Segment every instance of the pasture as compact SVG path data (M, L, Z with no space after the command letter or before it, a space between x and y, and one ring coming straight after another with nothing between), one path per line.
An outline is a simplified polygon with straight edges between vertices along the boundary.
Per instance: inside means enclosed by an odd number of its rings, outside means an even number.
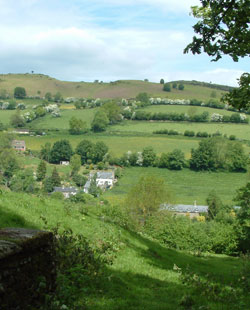
M189 204L193 204L195 200L198 205L206 205L206 198L211 191L215 191L218 196L220 197L224 204L233 204L232 200L234 197L237 189L245 185L250 179L249 173L237 173L215 172L196 172L186 169L179 171L172 171L167 169L159 168L130 167L123 169L123 175L116 185L109 191L105 192L104 197L114 204L118 204L123 201L129 191L138 181L141 176L148 175L154 175L163 178L165 182L167 190L171 192L172 196L172 203Z
M210 98L212 91L215 91L216 98L220 98L225 92L220 90L214 89L208 87L185 84L185 89L181 91L177 89L172 89L171 92L165 92L162 90L163 86L162 84L142 81L138 80L123 80L107 83L91 83L82 81L74 82L61 81L51 77L41 74L0 74L0 89L5 89L8 93L12 95L15 87L20 86L25 88L28 96L35 96L39 94L43 96L48 92L55 94L59 92L65 97L101 98L134 98L141 92L146 92L151 95L149 96L176 99L190 99L195 98L201 100L207 100Z

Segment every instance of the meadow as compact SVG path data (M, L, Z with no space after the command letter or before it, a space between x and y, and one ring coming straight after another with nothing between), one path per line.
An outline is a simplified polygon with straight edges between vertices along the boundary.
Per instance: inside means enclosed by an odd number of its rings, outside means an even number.
M245 185L250 179L249 173L237 173L215 172L197 172L186 169L179 171L174 171L162 168L129 167L131 168L124 168L122 177L114 187L109 191L105 192L104 197L111 201L113 203L121 203L125 198L130 189L136 184L141 176L148 175L153 175L164 179L166 185L166 189L172 194L172 203L187 204L193 205L196 200L197 205L207 205L206 199L211 191L215 191L218 196L220 197L224 204L232 205L237 189Z
M205 254L201 257L194 256L192 253L170 249L163 246L154 240L149 239L142 235L131 232L116 225L105 219L102 215L98 201L93 201L88 205L68 204L62 201L50 198L33 196L27 194L7 192L0 196L0 227L23 227L41 229L50 229L60 223L60 229L72 229L74 233L79 233L89 240L90 244L94 246L102 242L116 248L112 264L103 266L103 274L101 278L96 278L94 284L84 287L85 283L80 287L72 289L72 293L76 302L83 303L88 310L116 310L120 309L141 310L157 310L190 309L185 306L185 300L190 303L190 296L193 309L227 310L245 310L250 301L249 294L245 293L240 290L235 291L239 284L238 280L242 278L243 260L238 257L231 257L224 255ZM186 275L191 274L202 281L198 286L189 282L184 280L181 274ZM44 217L47 222L46 227L43 221ZM223 294L216 294L222 290Z

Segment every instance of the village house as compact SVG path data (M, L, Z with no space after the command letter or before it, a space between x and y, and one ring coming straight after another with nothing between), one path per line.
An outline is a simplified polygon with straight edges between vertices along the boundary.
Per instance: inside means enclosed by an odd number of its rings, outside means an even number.
M70 163L69 161L60 161L60 165L68 166Z
M13 140L12 143L12 148L18 151L25 151L26 149L26 145L24 140Z
M96 173L96 185L102 189L106 190L104 189L110 188L113 186L115 178L114 176L114 172L113 172L100 171ZM86 183L84 187L84 192L87 193L88 193L91 182L91 179L94 177L95 173L91 172L93 173L90 173L89 179Z
M61 192L63 194L64 198L70 198L68 197L73 196L77 194L78 193L78 189L74 187L54 187L54 191L52 192Z

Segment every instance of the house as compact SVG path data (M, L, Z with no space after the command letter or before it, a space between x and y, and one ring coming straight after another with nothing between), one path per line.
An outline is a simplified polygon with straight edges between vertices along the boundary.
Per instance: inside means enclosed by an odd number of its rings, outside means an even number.
M63 165L67 166L71 163L68 161L60 161L60 165Z
M163 204L161 206L161 210L167 210L177 215L187 215L187 213L190 217L191 218L199 216L202 213L207 213L208 211L208 206L196 205L197 204L192 205L176 204L177 205Z
M30 133L29 129L16 129L11 132L18 134L23 135L31 134Z
M103 189L110 188L113 186L115 178L114 177L114 172L112 172L100 171L96 173L96 185L101 188ZM90 173L89 179L86 183L84 187L84 192L87 193L88 193L91 181L95 174L93 171L92 173Z
M61 192L65 198L70 198L68 197L73 196L77 194L78 193L78 189L74 187L54 187L54 191L52 192Z
M13 148L18 151L25 151L26 149L26 145L24 140L13 140L12 143L12 148Z

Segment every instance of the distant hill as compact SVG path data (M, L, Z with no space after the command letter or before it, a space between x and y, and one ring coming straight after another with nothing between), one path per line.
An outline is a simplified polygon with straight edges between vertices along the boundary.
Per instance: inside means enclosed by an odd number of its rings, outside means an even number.
M77 82L61 81L43 74L0 74L0 91L5 90L12 96L15 87L20 86L25 88L28 96L33 96L38 95L43 97L47 91L55 95L58 91L65 97L105 98L135 98L139 92L146 92L154 97L167 97L173 99L190 99L195 98L201 100L207 100L213 97L219 99L226 91L230 90L230 87L226 86L194 81L176 81L183 83L185 87L183 91L176 89L172 89L171 92L166 92L162 90L162 84L136 80L120 80L108 83L96 82Z

